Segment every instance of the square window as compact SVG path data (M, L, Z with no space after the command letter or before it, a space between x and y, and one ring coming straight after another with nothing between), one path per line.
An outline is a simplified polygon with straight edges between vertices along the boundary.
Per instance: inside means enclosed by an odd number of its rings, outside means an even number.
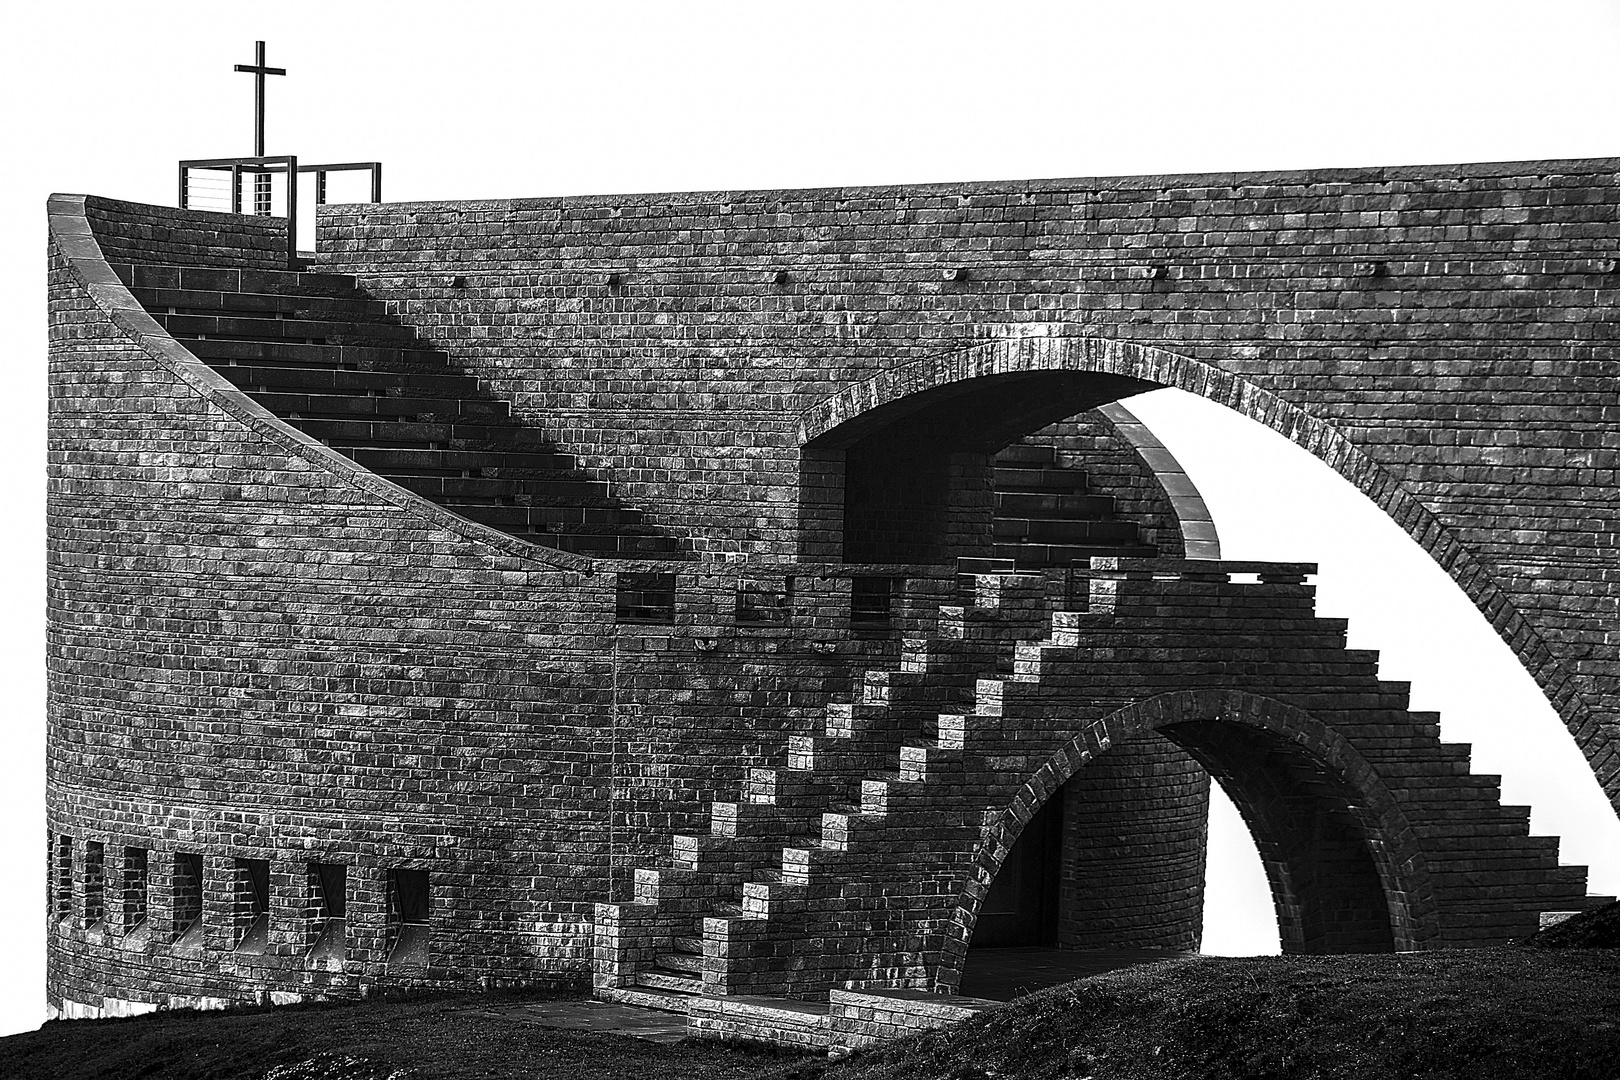
M622 624L674 625L675 620L676 588L676 575L664 573L616 573L616 620Z
M851 578L850 607L850 625L852 630L862 634L879 634L886 633L891 629L893 601L898 592L898 580L892 577L876 576L862 576Z
M794 580L792 576L786 576L779 587L773 582L757 580L744 580L737 582L735 620L741 626L782 626L788 623L791 610Z

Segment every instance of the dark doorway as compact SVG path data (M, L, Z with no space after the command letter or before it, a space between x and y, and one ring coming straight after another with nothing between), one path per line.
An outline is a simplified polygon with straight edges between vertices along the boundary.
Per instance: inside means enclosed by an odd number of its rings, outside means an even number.
M1063 794L1060 789L1031 819L1005 859L982 904L971 943L973 947L1056 946L1058 935L1059 892L1062 844Z

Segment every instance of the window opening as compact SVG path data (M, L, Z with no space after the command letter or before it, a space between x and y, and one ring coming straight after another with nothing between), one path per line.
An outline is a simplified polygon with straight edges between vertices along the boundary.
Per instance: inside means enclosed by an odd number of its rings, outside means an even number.
M123 853L122 876L122 892L123 924L126 934L139 930L144 926L148 913L148 850L137 847L125 847Z
M759 580L743 580L738 583L736 593L735 621L740 625L757 626L782 626L787 624L792 606L794 578L788 575L779 589L773 583Z
M850 625L852 630L859 634L883 634L889 632L892 626L893 599L898 592L897 579L890 577L861 576L851 578L850 605Z
M341 963L346 957L346 913L347 869L345 865L326 863L310 863L308 867L313 903L313 915L315 926L315 941L310 953L310 960L315 961Z
M616 619L619 624L632 624L673 625L675 621L676 575L664 573L621 573L616 575Z
M174 896L175 927L177 934L176 946L201 946L203 933L203 900L204 864L201 853L181 852L176 855L175 865Z
M72 838L64 835L58 837L56 852L55 881L55 915L60 920L70 919L72 908Z
M390 966L426 966L428 957L427 940L430 901L428 873L424 870L400 869L388 870L390 950L388 960Z
M269 860L248 858L236 860L236 922L239 932L237 951L262 954L268 946L269 901Z
M101 926L105 920L105 848L102 842L91 841L86 843L85 860L85 892L84 925L89 928Z

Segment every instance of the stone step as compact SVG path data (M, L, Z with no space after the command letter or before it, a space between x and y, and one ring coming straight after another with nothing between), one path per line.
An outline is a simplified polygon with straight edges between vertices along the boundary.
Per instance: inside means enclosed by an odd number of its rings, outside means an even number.
M258 294L263 293L316 296L359 296L358 282L353 276L321 272L239 268L190 267L166 264L147 264L111 263L111 267L124 283L131 288L157 289L161 288Z
M680 1014L689 1014L689 1003L695 996L684 992L668 992L636 987L618 987L614 988L597 988L594 995L598 998L623 1004Z
M1071 495L1088 493L1090 481L1084 471L1051 467L1010 467L998 465L993 469L992 484L997 492L1021 491Z
M655 970L661 969L665 972L675 972L700 976L702 969L702 960L701 949L695 953L677 951L660 954L655 958Z
M274 414L284 418L301 417L340 419L368 417L386 418L397 417L444 419L463 418L479 418L489 421L509 419L511 409L506 402L420 394L402 395L269 391L248 391L249 396Z
M1111 496L1095 495L1068 495L1027 492L997 491L994 498L994 506L997 516L1076 517L1110 517L1117 511L1117 500Z
M222 338L276 342L286 340L297 342L343 344L415 344L415 333L406 328L379 322L354 323L336 319L290 319L224 315L171 315L151 312L153 318L172 336L178 338Z
M556 463L549 467L572 471L578 466L574 456L558 452L553 443L538 431L515 425L425 421L400 417L384 419L349 418L339 419L301 418L290 422L310 435L335 444L358 447L373 443L379 447L409 445L434 445L447 449L471 452L494 451L504 448L550 454Z
M999 466L1012 466L1016 464L1046 466L1054 465L1057 460L1057 452L1055 447L1041 443L1019 442L1008 445L994 455L994 463Z
M1073 544L1101 544L1122 541L1140 544L1140 531L1135 522L1116 520L1091 520L1075 518L998 517L993 522L993 538L1000 543Z
M358 296L314 295L285 292L254 293L213 290L144 287L131 289L133 296L150 312L157 309L170 314L221 314L257 317L337 317L363 322L386 321L388 313L386 302Z
M421 347L319 344L248 340L191 338L185 341L187 349L200 358L225 365L242 364L339 368L407 373L421 372L458 374L450 365L448 355L442 351Z
M655 969L639 972L636 976L636 986L643 989L675 994L697 995L701 993L702 987L701 979L692 977L683 973L661 971Z
M264 392L327 393L351 396L370 395L373 390L383 396L420 396L477 397L477 380L456 373L396 372L323 366L261 365L239 362L217 364L214 369L240 389Z

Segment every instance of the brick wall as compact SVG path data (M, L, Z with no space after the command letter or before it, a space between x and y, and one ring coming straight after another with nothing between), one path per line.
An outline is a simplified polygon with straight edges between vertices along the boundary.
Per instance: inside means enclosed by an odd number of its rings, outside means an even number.
M617 628L614 574L573 571L589 561L531 547L408 499L253 410L142 328L139 310L116 306L117 278L96 276L86 237L152 262L209 260L211 248L170 227L175 213L90 201L84 217L59 207L51 251L50 584L48 815L51 837L68 842L61 915L51 915L51 997L112 1008L249 998L264 993L350 993L378 981L484 984L583 974L592 902L627 892L635 858L665 846L670 832L707 823L707 801L740 785L747 768L783 754L783 742L860 666L895 650L893 639L859 639L847 629L849 577L806 576L796 585L793 627L738 627L735 602L746 568L625 563L625 570L667 569L681 574L675 626ZM432 889L431 965L426 971L388 968L388 869L427 869ZM313 861L348 867L347 962L322 967L307 956L309 915L296 888ZM106 881L121 880L125 849L148 852L146 930L131 937L131 898L92 926L86 843L104 844ZM238 956L233 868L239 859L269 860L277 888L267 952ZM183 853L204 856L203 934L182 945ZM896 606L896 634L927 615L928 574L949 589L943 568L910 568L914 582Z
M1619 514L1613 417L1618 166L1600 161L869 188L326 207L319 213L323 259L349 272L574 449L612 471L623 492L709 547L736 542L765 554L793 551L799 413L887 371L906 387L913 365L954 351L1052 329L1161 349L1195 363L1142 367L1149 382L1173 377L1305 442L1392 513L1458 580L1546 689L1612 797L1620 798L1620 763L1611 734L1620 697L1607 630L1620 614L1620 597L1600 569L1614 560ZM1081 402L1084 384L1035 383L1032 397Z

